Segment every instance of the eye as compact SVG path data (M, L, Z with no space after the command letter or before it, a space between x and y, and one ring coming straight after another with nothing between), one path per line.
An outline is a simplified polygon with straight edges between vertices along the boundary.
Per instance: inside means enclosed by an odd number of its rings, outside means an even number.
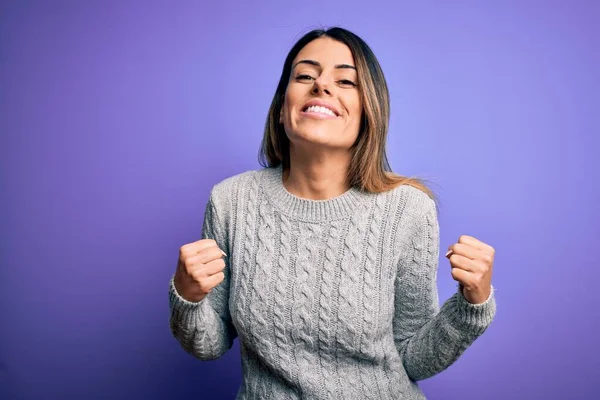
M297 75L296 78L298 80L309 80L313 79L310 75L302 74L301 75Z
M356 88L357 84L350 80L344 79L342 80L339 81L339 82L344 85L349 85Z

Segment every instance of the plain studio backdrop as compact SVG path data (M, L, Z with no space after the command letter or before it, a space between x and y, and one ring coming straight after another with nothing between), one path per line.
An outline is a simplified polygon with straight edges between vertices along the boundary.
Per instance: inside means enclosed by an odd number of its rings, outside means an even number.
M462 234L470 234L496 247L494 279L499 312L489 329L446 371L420 384L429 399L591 399L600 393L598 307L600 212L598 148L600 144L600 8L597 1L559 1L379 2L375 1L267 2L4 1L0 8L0 161L1 165L0 316L0 398L5 399L222 399L233 398L241 381L239 342L218 361L200 362L183 351L169 333L168 287L180 246L200 238L202 218L210 187L228 176L259 167L257 157L264 121L288 50L302 34L316 27L340 25L364 37L379 59L389 83L392 110L388 145L390 160L395 172L427 178L440 199L441 247L443 251ZM438 282L441 302L457 290L441 250Z

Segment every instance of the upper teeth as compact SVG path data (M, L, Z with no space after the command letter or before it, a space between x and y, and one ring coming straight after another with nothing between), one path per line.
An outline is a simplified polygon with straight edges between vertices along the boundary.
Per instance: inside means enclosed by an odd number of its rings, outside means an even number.
M333 116L336 116L336 114L331 110L325 107L321 106L311 106L307 108L306 112L314 112L321 113Z

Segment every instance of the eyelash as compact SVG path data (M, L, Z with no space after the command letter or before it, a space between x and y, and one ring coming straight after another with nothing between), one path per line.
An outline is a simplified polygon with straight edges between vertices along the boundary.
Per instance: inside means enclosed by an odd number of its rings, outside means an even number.
M346 79L339 81L340 82L343 84L348 84L353 86L354 87L358 86L356 84L356 83ZM297 81L298 80L302 80L307 78L314 79L310 76L305 74L303 74L296 76Z

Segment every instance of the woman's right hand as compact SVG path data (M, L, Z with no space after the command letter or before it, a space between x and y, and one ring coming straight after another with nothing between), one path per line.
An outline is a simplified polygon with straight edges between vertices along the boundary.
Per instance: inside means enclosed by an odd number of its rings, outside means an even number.
M178 263L174 279L175 288L181 297L191 302L199 302L215 287L223 281L225 264L223 257L227 255L220 249L215 241L211 239L203 239L198 241L183 245L180 249Z

